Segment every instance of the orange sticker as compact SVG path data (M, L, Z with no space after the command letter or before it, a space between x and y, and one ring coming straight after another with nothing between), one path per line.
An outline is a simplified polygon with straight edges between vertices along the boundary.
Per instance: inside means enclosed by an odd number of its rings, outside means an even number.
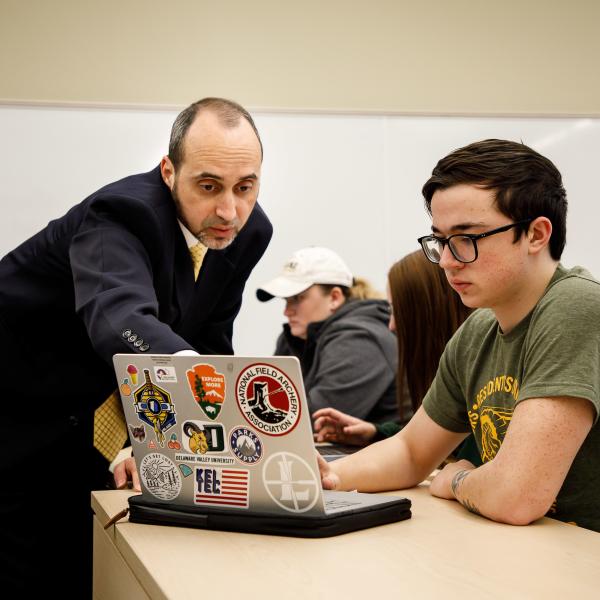
M189 386L194 398L205 414L210 420L215 420L221 411L222 405L225 399L225 376L217 371L212 365L206 364L199 364L193 366L191 370L187 370L187 377Z

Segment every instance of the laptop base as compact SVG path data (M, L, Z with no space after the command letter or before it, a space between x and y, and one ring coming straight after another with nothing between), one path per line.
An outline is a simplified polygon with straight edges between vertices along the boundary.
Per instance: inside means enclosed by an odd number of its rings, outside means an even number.
M319 516L305 516L294 514L289 516L268 514L254 511L245 511L238 514L217 509L206 510L206 508L167 505L150 501L139 495L128 498L130 508L129 521L137 523L178 526L204 529L310 538L328 537L411 518L411 503L409 499L399 497L386 504L363 507L343 513Z

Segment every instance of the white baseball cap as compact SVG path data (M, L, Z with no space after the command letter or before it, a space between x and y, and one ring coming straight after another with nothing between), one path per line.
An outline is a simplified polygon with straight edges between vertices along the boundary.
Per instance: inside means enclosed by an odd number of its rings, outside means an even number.
M282 273L277 277L257 289L256 294L259 300L265 302L275 297L286 298L299 294L315 284L336 285L351 287L353 283L353 276L348 267L340 257L330 249L322 247L309 247L296 251L284 265Z

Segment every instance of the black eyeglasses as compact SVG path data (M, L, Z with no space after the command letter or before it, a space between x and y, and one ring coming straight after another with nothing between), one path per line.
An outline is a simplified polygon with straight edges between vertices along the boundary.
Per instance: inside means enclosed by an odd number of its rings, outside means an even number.
M423 236L417 240L428 260L436 264L440 262L444 247L447 244L452 254L457 261L464 263L472 263L477 259L478 253L477 240L509 230L514 227L529 224L535 218L529 218L482 233L478 234L455 234L446 238L442 238L432 235Z

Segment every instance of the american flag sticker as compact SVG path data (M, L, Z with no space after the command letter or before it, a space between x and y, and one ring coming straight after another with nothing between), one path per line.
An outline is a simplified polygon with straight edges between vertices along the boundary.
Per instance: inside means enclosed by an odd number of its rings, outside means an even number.
M249 470L207 466L205 467L196 467L195 488L195 504L211 506L229 506L243 508L248 508L249 488Z

